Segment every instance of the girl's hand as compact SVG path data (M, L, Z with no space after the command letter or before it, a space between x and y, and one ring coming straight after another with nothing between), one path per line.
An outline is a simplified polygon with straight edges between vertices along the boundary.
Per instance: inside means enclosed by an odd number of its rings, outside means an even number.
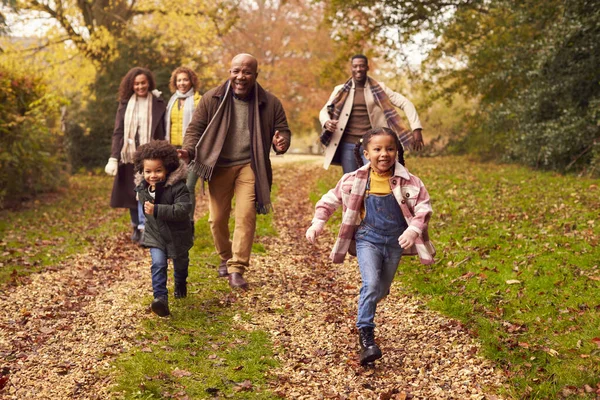
M153 215L154 211L155 204L154 206L154 204L147 201L144 204L144 211L146 214Z
M324 226L324 222L314 222L308 229L306 233L306 237L309 242L313 244L316 242L316 238L322 233Z
M418 237L418 233L412 230L408 229L406 229L403 234L399 237L398 242L400 246L404 249L407 249L413 246L417 237Z

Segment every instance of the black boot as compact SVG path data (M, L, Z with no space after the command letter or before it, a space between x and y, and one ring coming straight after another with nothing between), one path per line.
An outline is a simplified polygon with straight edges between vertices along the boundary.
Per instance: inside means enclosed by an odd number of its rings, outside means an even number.
M183 298L187 297L187 287L186 282L182 282L184 283L175 283L174 292L174 297L177 299Z
M375 342L374 332L374 328L371 327L359 328L359 343L361 347L360 360L361 366L374 361L382 357L382 354L380 349Z
M169 315L170 315L170 313L168 305L168 301L166 297L159 297L154 299L151 305L151 310L156 314L161 317L165 317Z

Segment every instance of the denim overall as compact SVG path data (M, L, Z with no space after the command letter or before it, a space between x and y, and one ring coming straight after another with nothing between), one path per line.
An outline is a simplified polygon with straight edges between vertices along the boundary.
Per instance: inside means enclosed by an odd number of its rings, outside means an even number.
M395 196L391 193L386 195L380 195L366 194L364 202L366 214L355 234L357 257L362 280L358 308L357 328L375 327L374 320L377 303L388 294L398 266L403 250L399 244L398 239L408 226ZM367 186L367 192L370 186L370 177Z

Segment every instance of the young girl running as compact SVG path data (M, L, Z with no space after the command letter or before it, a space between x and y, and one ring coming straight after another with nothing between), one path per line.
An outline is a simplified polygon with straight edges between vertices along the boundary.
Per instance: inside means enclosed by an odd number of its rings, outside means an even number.
M408 172L404 165L403 149L396 134L387 127L369 130L363 137L364 155L368 162L365 166L359 153L360 143L356 145L355 154L360 169L343 175L338 184L318 201L311 227L306 231L306 237L312 244L322 232L325 223L339 206L343 205L343 215L338 237L330 256L334 263L343 263L346 253L355 245L362 282L358 304L357 328L359 332L360 362L364 365L382 357L381 351L375 342L374 321L377 303L388 294L402 254L409 255L419 254L423 264L432 264L435 251L428 237L427 227L432 212L429 195L421 180Z
M174 287L174 298L182 298L187 296L186 282L188 274L189 258L188 253L193 244L193 230L189 216L192 205L189 192L186 186L187 170L185 163L180 162L176 149L166 141L153 141L139 147L134 156L134 165L136 173L136 190L139 200L143 205L146 218L145 231L140 244L149 248L152 259L151 273L154 299L150 307L154 313L162 317L169 316L167 281L167 258L173 259L175 289Z

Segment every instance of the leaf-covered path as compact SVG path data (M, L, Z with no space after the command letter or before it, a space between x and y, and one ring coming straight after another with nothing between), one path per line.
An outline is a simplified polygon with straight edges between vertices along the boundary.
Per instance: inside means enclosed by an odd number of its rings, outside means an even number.
M303 238L314 209L308 195L321 171L320 166L309 164L275 165L274 175L279 187L275 217L278 236L258 238L267 247L264 255L253 255L251 270L246 274L252 290L229 295L237 298L236 305L251 316L250 322L243 318L235 322L245 329L260 329L270 333L281 366L270 372L272 390L285 398L302 399L326 398L341 399L496 399L496 389L502 385L502 378L489 362L477 356L478 346L461 324L430 311L418 300L404 293L399 282L394 283L390 296L381 303L377 315L377 338L385 356L372 369L359 366L357 356L358 343L355 327L356 303L360 282L356 261L352 258L343 265L332 265L327 258L336 228L332 226L315 247ZM111 397L111 363L115 356L134 346L141 319L150 317L145 306L130 300L149 295L148 253L130 244L125 233L111 239L93 241L86 251L45 272L33 275L27 283L17 287L7 287L0 292L0 355L4 367L10 369L9 379L0 397L10 399L103 399ZM205 199L199 197L198 213L206 209Z
M420 301L404 293L399 283L395 281L390 295L378 306L376 336L385 356L372 368L362 368L358 362L358 343L355 325L357 297L360 286L360 277L355 257L341 265L332 264L328 257L337 227L330 225L328 233L320 238L317 246L310 245L303 237L313 215L313 207L308 195L322 170L319 166L304 164L274 171L279 183L275 222L279 236L274 238L264 238L267 250L265 256L253 258L251 273L246 274L253 289L242 297L254 318L246 327L268 330L277 349L281 367L274 372L273 390L286 398L303 399L323 398L346 399L489 399L500 398L493 394L502 384L502 378L490 363L477 355L478 345L460 323L428 310Z

